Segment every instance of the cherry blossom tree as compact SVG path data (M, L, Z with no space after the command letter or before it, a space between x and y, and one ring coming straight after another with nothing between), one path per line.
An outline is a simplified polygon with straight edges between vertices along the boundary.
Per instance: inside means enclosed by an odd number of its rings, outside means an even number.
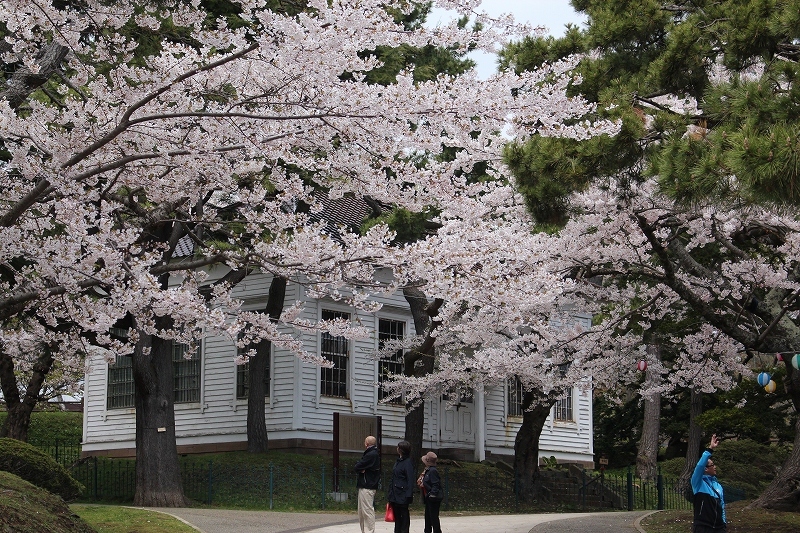
M253 269L309 284L311 293L343 298L343 287L363 287L345 299L358 308L375 309L365 288L375 286L375 268L401 265L388 246L393 236L384 224L334 242L310 216L320 208L312 193L322 187L332 199L350 193L418 211L430 205L463 209L463 198L492 195L491 187L458 178L478 161L499 161L503 139L537 134L584 138L615 127L579 119L591 108L582 99L566 97L571 61L521 75L505 73L480 82L473 71L416 83L412 71L402 71L388 86L365 83L365 73L382 66L378 58L363 51L396 46L493 49L507 38L530 31L507 20L481 17L481 31L464 30L456 22L433 29L404 27L375 0L310 0L299 14L276 13L259 0L241 0L237 23L210 16L197 1L51 3L8 0L0 5L5 88L0 94L0 141L2 145L0 232L0 317L3 325L1 350L12 358L23 332L12 323L26 316L42 325L42 338L58 360L80 366L80 355L102 347L107 357L132 356L136 392L137 506L184 506L176 453L171 356L176 343L185 344L190 355L203 335L228 335L243 347L269 340L316 364L329 364L306 351L296 337L279 331L279 323L354 336L365 332L335 322L312 324L299 322L297 306L283 311L278 323L267 314L242 311L231 290ZM438 1L465 14L477 8L478 1ZM445 145L460 147L455 158L435 158ZM452 241L449 265L458 260L462 246ZM400 272L396 283L376 289L396 290L406 278ZM414 5L396 1L391 6L408 13Z
M525 39L504 49L502 66L519 70L530 69L569 54L584 53L578 68L584 82L568 90L598 104L601 114L622 119L621 134L613 138L595 138L585 142L538 138L508 149L508 162L538 223L565 238L564 224L586 224L584 246L591 242L613 255L578 256L562 271L570 277L603 276L604 293L597 293L608 309L627 310L631 318L620 331L639 331L644 342L667 342L678 360L657 366L666 379L662 387L648 387L653 392L674 386L676 376L696 394L724 386L737 366L719 365L718 348L723 342L737 342L741 351L796 350L794 292L796 256L787 245L793 238L792 206L796 206L797 156L797 2L724 1L712 3L586 1L574 2L589 18L585 28L571 27L562 39ZM793 457L756 505L796 508L797 457ZM586 207L587 196L572 197L579 190L610 206L603 209L608 220L596 217L597 203ZM644 315L616 299L621 288L638 307L649 302ZM690 431L689 455L699 448L699 431ZM797 373L788 369L787 392L797 389ZM602 234L611 222L617 225L616 234ZM699 397L692 401L692 414L699 413ZM629 248L620 247L622 238L630 240Z
M699 323L692 334L680 330L664 339L679 350L671 367L659 367L663 382L658 391L687 386L706 393L731 387L737 375L752 373L745 364L752 353L794 351L797 344L797 254L798 222L792 213L761 207L724 209L714 204L679 209L669 197L660 193L655 179L626 190L625 201L616 190L594 188L572 199L582 214L569 222L557 238L564 247L556 253L564 260L560 271L574 278L604 277L603 286L595 288L599 301L625 322L615 322L620 331L637 330L665 320L675 323L688 319ZM792 454L772 485L755 504L787 509L795 505L793 482L797 475L794 465L798 457ZM787 363L786 391L797 408L797 370Z

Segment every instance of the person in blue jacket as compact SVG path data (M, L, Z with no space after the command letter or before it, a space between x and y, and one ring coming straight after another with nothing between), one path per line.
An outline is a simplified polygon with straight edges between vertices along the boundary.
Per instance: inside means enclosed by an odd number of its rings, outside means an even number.
M398 443L397 450L399 456L394 466L391 479L387 493L387 499L393 509L395 519L394 526L394 533L409 533L410 523L409 505L413 499L413 490L416 478L414 466L409 456L411 451L411 444L404 440Z
M713 450L718 446L719 440L715 433L711 438L709 446L703 453L695 468L691 478L691 483L693 494L693 506L694 510L693 533L723 533L727 531L726 526L725 506L722 487L716 478L716 466L712 457Z

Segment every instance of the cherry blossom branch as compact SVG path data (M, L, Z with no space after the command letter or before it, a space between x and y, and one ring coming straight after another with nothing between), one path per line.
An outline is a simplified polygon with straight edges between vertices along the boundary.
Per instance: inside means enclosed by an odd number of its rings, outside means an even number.
M107 144L128 129L130 122L130 118L136 111L166 92L176 85L201 73L213 70L219 67L242 57L259 48L259 44L255 43L240 51L198 68L193 69L177 77L169 83L159 88L130 106L120 119L120 123L103 137L63 163L62 168L68 168L83 160L90 154Z
M4 215L0 219L0 226L5 227L9 227L16 223L23 213L38 201L42 197L55 190L51 185L49 181L45 179L41 179L31 191L30 191L22 198Z
M735 339L744 345L756 347L754 343L755 338L738 327L724 315L720 316L710 305L697 295L688 287L677 279L674 266L669 255L644 216L636 214L636 221L659 259L664 271L664 278L662 282L669 287L710 323L714 325L731 338Z

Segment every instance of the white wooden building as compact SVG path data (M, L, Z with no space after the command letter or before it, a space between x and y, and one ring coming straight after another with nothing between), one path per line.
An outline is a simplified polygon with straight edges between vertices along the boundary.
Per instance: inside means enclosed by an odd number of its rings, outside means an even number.
M404 435L404 407L380 402L383 393L377 384L386 370L400 371L399 363L375 360L373 356L380 341L413 334L413 321L402 293L382 299L383 308L374 314L357 311L334 301L309 299L300 285L288 284L285 302L305 301L305 319L314 320L336 316L348 318L375 332L369 340L349 341L329 334L306 333L303 339L308 349L335 361L334 369L324 369L301 361L291 353L274 347L270 357L266 420L271 449L313 449L323 453L332 449L332 421L334 412L382 417L382 443L392 448ZM247 366L234 364L237 349L229 338L208 337L191 360L185 360L179 345L175 350L175 409L177 442L180 453L238 450L246 448ZM512 384L475 392L449 408L446 399L427 400L425 404L424 448L434 450L445 456L479 460L486 458L513 457L514 440L521 422L520 395ZM133 383L129 358L122 357L113 365L98 357L91 359L85 383L83 455L134 456L135 420L133 405ZM554 456L561 462L593 465L593 435L591 393L575 388L555 405L540 438L540 456ZM252 275L237 288L246 310L264 307L271 279L265 275Z

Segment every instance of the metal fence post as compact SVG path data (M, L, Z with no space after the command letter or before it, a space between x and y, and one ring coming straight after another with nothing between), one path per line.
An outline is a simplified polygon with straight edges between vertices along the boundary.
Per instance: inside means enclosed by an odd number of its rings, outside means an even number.
M646 479L641 477L640 476L640 481L639 486L642 488L640 489L642 494L643 504L642 508L646 510L647 508L647 487L648 483Z
M321 505L322 509L325 509L325 466L323 463L322 468L322 481L321 486L322 484L321 497Z
M449 508L449 479L448 475L449 471L449 466L445 467L444 499L445 509L448 510Z
M604 504L606 496L605 487L604 468L601 468L600 475L600 499L601 505Z
M93 498L96 501L98 497L98 461L97 456L93 456Z
M207 488L207 504L211 505L213 494L213 461L209 461L208 469Z
M658 468L657 484L658 498L657 510L665 510L664 493L664 481L660 465Z
M586 473L585 469L582 465L581 469L582 473L582 510L585 510L586 506L586 494L587 490Z
M627 487L628 507L628 511L632 511L634 502L633 493L633 475L630 466L628 466L627 477Z
M272 510L273 508L274 480L274 465L270 462L269 475L269 509Z

